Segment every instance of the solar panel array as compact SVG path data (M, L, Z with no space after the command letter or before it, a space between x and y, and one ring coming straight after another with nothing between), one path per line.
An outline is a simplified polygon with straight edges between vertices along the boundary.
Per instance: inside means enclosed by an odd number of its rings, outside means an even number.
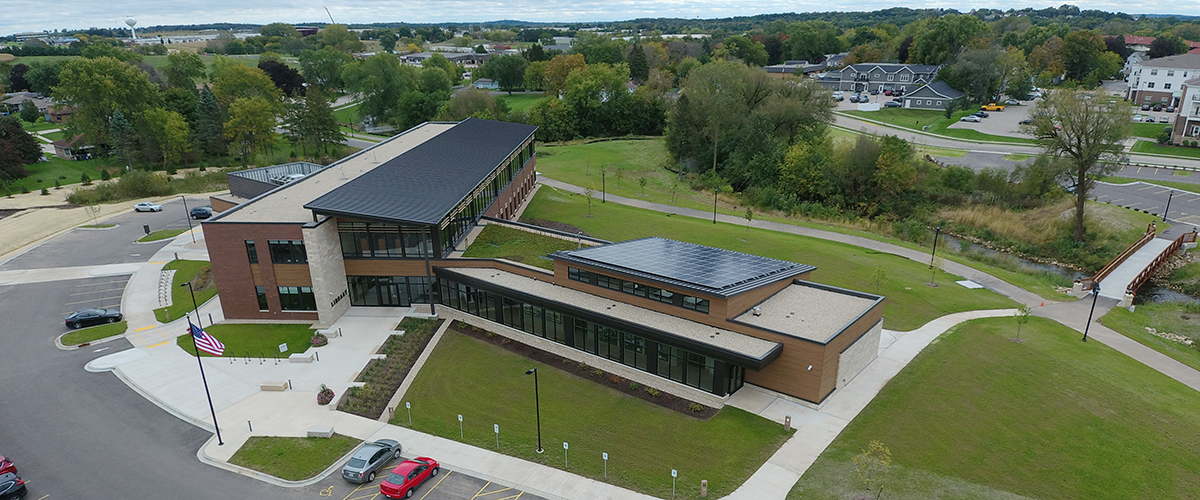
M800 264L738 252L656 237L652 237L579 250L563 252L573 257L717 290L722 290L758 278L801 267Z

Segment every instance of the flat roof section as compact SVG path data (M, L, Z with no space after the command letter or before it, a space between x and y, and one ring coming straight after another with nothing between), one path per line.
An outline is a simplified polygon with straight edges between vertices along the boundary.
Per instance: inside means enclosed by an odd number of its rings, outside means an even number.
M536 127L523 124L468 118L442 133L388 161L381 166L307 203L304 207L319 213L377 220L423 224L437 224L468 196L536 131Z
M239 206L207 221L204 223L237 222L255 222L259 223L280 222L308 223L313 221L312 213L303 206L312 200L349 183L400 155L454 127L454 123L425 123L364 150L309 175L304 178L272 190L245 204Z
M714 296L727 297L787 277L815 270L813 266L658 237L650 237L591 248L559 252L551 256L567 261L607 269L700 291Z
M761 314L756 316L753 308L736 317L733 321L824 344L829 342L847 326L874 307L883 297L797 280L758 305Z
M685 342L704 345L721 351L733 353L756 360L765 361L775 355L780 347L778 343L692 321L583 292L501 270L486 268L441 268L443 270L473 278L478 281L585 310L599 316L613 319L615 323L628 322L665 333L671 337L676 337Z

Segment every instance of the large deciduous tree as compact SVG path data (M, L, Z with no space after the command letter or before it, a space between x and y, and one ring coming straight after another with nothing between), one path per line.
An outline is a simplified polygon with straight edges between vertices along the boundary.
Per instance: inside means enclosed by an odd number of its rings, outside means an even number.
M1163 57L1185 53L1189 50L1189 46L1187 42L1181 38L1172 34L1164 34L1157 37L1151 44L1147 56L1151 58L1156 58Z
M355 62L346 66L342 76L348 84L347 89L363 95L360 111L361 116L368 118L377 124L387 123L398 127L404 124L400 111L401 98L406 93L417 89L418 70L411 66L402 65L394 55L378 54Z
M975 37L986 35L990 29L986 23L972 15L951 14L932 20L925 31L917 35L909 51L908 62L922 64L941 64L952 57L969 42Z
M783 49L784 57L788 59L805 60L815 63L823 60L826 55L840 52L843 47L842 41L838 38L839 30L835 25L826 21L814 21L795 22L787 26L785 32L788 36L783 42Z
M345 139L329 101L318 86L309 86L305 94L305 98L298 102L290 104L285 115L283 126L293 144L299 144L306 155L310 146L316 151L328 153L331 146L335 147L341 144Z
M183 154L191 150L188 138L189 132L187 124L184 118L180 113L160 108L147 110L143 115L146 126L146 136L157 148L161 155L164 169L177 162Z
M298 97L304 93L304 79L297 70L277 61L267 60L258 62L258 68L267 74L272 81L283 93L286 97Z
M525 82L525 71L529 63L525 58L515 54L490 58L481 69L484 75L496 81L500 88L511 94L513 90L522 88Z
M230 104L228 113L229 118L224 124L224 136L237 150L242 157L242 165L248 165L251 154L262 151L271 146L276 142L274 130L275 126L275 111L277 104L261 96L252 97L238 97Z
M158 89L148 80L146 74L134 67L110 57L99 57L94 59L84 58L72 60L64 64L59 76L61 80L52 93L57 103L75 109L66 127L73 133L83 133L90 144L107 144L108 122L114 111L120 110L127 115L135 115L155 105L158 100Z
M26 75L30 68L29 66L22 63L18 63L12 67L9 73L9 85L8 90L11 92L22 92L31 90L31 83L26 79Z
M282 111L282 93L268 75L262 70L244 65L240 63L225 66L216 71L213 78L212 92L218 103L228 114L228 109L232 102L240 98L261 98L272 106L272 113L277 114Z
M1109 106L1106 99L1088 99L1080 92L1067 90L1056 90L1043 100L1037 103L1031 114L1034 123L1022 126L1036 138L1047 155L1066 161L1072 167L1063 173L1074 185L1076 201L1074 235L1075 241L1084 241L1084 209L1095 179L1115 171L1123 148L1123 142L1129 137L1130 109L1125 106Z
M164 69L170 86L191 89L195 89L195 81L205 75L206 68L204 63L196 53L181 51L167 55L167 65Z
M323 48L319 50L307 50L300 54L299 61L301 65L301 73L307 82L319 85L324 89L339 90L346 86L342 77L344 67L354 61L353 57L348 53L332 48Z

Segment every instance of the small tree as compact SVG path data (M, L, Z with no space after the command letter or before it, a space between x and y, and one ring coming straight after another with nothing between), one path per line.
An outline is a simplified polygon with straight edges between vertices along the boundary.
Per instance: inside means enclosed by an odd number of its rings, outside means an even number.
M645 196L645 188L648 182L648 179L644 176L642 176L638 178L638 182L641 188L641 192L642 196Z
M871 281L875 286L877 295L880 293L882 285L888 280L888 272L884 266L880 265L875 268L872 272Z
M682 181L677 177L673 176L670 188L672 196L672 202L676 201L677 195L682 185Z
M594 196L595 190L593 185L589 184L584 190L584 194L588 208L588 217L592 216L592 210L594 203Z
M57 178L55 181L55 189L57 190L61 189L61 183Z
M744 217L747 221L746 231L748 231L751 222L753 218L753 210L751 207L747 207Z
M20 118L25 121L34 124L41 115L36 105L31 100L25 99L20 106Z
M104 181L111 179L111 175L107 169L101 169L101 180Z
M85 186L91 185L91 180L89 176L85 173L82 173L80 179L81 184Z
M92 218L93 218L94 226L98 226L98 215L102 208L98 205L89 205L84 207L87 214Z
M860 454L852 458L852 462L856 465L859 478L864 484L868 491L881 481L890 466L891 460L890 450L879 441L872 440Z
M1017 338L1020 339L1020 332L1022 325L1029 322L1031 313L1031 308L1027 305L1021 304L1014 315L1017 323Z
M935 256L932 260L932 269L930 286L936 287L936 275L938 271L942 270L945 261L943 257L939 255L940 256Z
M620 188L620 181L624 174L624 169L619 166L613 168L613 174L617 181L617 187Z

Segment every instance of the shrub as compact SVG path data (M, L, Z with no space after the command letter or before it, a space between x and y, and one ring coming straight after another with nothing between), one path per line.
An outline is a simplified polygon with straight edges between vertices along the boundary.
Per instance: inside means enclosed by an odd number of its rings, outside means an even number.
M36 179L36 183L42 183L44 179L38 178Z
M91 185L91 180L89 176L85 173L83 173L82 175L81 173L80 181L82 185L86 186Z
M334 392L323 383L317 395L317 403L322 406L327 405L331 403L335 396Z
M61 189L61 184L59 180L55 180L55 189Z
M319 347L324 346L328 344L328 338L324 335L319 333L315 333L311 339L311 347Z
M701 404L693 402L690 402L688 406L691 411L694 412L700 412L704 410L704 408Z
M110 179L111 179L111 175L107 169L102 169L101 172L101 180L106 181Z
M641 385L636 382L630 382L629 386L631 390L635 390L633 391L639 390L640 386Z
M41 190L41 195L49 195L50 193L48 189L43 187Z
M21 190L22 194L26 194L30 193L30 191L23 183L21 186Z
M202 165L199 167L199 171L201 172L205 172L206 170L206 166Z
M660 395L660 391L651 387L646 387L645 390L646 393L653 397L657 397Z

